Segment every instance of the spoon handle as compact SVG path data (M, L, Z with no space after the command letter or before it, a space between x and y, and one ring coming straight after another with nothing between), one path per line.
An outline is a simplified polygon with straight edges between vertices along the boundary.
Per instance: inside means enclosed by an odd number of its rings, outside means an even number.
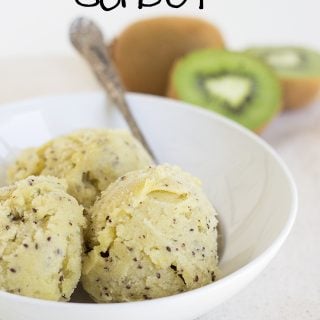
M77 18L72 24L70 28L70 39L75 48L77 49L88 62L97 78L108 95L124 117L132 133L142 144L155 161L155 157L153 153L128 106L125 96L125 91L117 71L113 64L109 51L109 50L105 44L102 32L94 22L85 18Z

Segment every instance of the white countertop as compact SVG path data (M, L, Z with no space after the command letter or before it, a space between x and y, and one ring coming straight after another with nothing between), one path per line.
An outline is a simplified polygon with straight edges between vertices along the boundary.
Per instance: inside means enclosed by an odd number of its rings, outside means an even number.
M242 292L200 320L281 320L320 320L320 252L319 248L320 234L320 102L317 103L303 110L284 113L269 126L263 136L280 154L285 160L293 173L299 190L300 200L300 208L297 220L292 232L278 255L258 279ZM95 90L99 88L85 64L78 57L56 56L31 57L0 59L0 103L18 100L43 95L89 90Z

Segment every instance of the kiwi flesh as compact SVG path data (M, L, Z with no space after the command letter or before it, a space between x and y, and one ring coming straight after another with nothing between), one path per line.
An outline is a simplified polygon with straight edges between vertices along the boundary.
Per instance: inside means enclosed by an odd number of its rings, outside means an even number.
M281 87L278 79L272 70L266 65L259 60L242 53L220 50L207 49L194 52L186 56L176 63L172 70L168 93L169 97L176 98L205 108L221 114L235 121L256 132L260 132L273 118L281 109L282 101Z
M165 95L166 91L169 73L174 62L182 56L194 50L202 48L221 48L225 45L219 30L213 25L203 20L194 18L182 17L159 17L146 20L142 20L130 26L121 33L111 46L113 58L126 89L130 91L161 95Z
M320 87L320 54L313 50L301 47L287 46L282 46L278 47L257 47L246 50L247 53L261 59L275 70L281 81L284 93L284 106L288 109L297 109L309 105L318 95Z

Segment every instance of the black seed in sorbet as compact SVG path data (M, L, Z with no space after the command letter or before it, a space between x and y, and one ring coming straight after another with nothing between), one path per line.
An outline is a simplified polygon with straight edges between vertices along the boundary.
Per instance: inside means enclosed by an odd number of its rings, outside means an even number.
M108 258L110 255L110 254L108 250L104 252L100 252L100 256L104 258Z

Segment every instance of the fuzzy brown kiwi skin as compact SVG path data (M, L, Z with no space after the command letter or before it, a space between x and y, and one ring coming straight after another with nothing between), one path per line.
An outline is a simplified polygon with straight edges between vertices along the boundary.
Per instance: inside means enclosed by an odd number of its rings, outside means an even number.
M320 78L286 78L282 77L281 80L284 96L284 105L285 109L293 109L291 110L303 108L309 105L313 101L314 101L319 93L320 89Z
M201 19L185 17L160 17L157 18L140 21L130 26L119 35L111 45L112 56L124 84L127 90L135 92L139 92L165 96L169 74L172 66L176 60L188 53L197 49L208 48L224 48L224 41L220 32L215 26Z
M169 84L167 90L167 97L170 98L177 100L181 100L179 96L175 87L174 88L173 76L175 68L175 66L174 65L171 72ZM250 130L252 131L259 135L263 133L263 132L267 127L273 120L276 116L280 114L283 109L283 101L281 101L281 102L277 109L278 111L274 114L272 118L267 121L262 125L259 127Z

